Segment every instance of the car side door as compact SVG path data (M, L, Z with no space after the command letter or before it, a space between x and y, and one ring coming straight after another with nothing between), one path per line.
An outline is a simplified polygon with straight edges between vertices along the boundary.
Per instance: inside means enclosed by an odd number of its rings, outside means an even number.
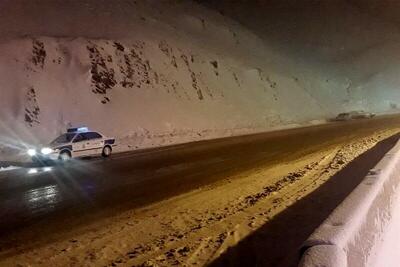
M82 133L78 133L80 134L77 134L72 142L72 144L73 152L72 150L73 157L80 157L85 155L86 147L86 138Z
M87 155L94 155L101 154L103 146L103 136L96 132L87 132L89 133L85 133L84 135L87 141L86 142Z

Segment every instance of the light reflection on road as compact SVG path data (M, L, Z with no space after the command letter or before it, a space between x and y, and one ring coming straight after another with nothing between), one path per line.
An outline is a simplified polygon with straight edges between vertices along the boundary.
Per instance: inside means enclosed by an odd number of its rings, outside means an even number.
M30 168L32 169L28 169L28 174L34 174L38 173L38 170L35 168Z
M27 171L27 173L33 175L31 174L35 174L43 172L50 172L54 169L51 167L44 167L42 168L29 168Z
M61 193L58 185L50 185L30 190L29 190L25 196L26 205L32 210L36 212L33 213L38 213L51 210L56 207L57 203L62 201Z

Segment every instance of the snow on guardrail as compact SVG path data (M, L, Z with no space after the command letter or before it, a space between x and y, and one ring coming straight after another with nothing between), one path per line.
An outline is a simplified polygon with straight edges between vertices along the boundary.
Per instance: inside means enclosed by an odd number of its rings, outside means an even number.
M400 142L398 142L370 172L358 187L348 196L307 240L303 245L300 267L347 267L370 266L398 266L399 254L395 252L400 250L400 244L396 241L399 231L396 226L400 226Z

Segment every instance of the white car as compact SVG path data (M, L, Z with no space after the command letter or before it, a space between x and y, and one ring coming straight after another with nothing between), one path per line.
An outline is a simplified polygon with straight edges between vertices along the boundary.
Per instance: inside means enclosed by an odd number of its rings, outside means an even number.
M373 113L361 111L352 111L350 112L341 113L333 120L336 121L346 121L360 119L372 118L375 117L375 114Z
M71 128L67 130L67 132L58 137L47 146L39 149L29 149L28 154L32 159L34 161L40 161L59 160L66 161L72 158L86 157L91 156L100 156L107 157L111 156L113 148L115 145L115 139L106 137L100 133L92 131L85 127L81 127L79 128Z

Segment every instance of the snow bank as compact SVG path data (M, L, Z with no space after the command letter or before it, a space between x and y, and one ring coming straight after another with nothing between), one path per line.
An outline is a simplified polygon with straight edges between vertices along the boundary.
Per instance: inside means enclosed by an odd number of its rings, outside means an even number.
M269 41L234 21L214 11L190 1L117 1L113 2L88 0L76 2L54 1L44 1L39 5L29 1L4 1L0 7L0 127L0 160L19 157L27 146L48 142L69 126L86 125L107 135L117 137L120 145L118 150L126 150L266 131L324 121L340 112L361 109L372 112L385 112L397 107L393 102L400 98L388 90L386 94L374 94L366 92L363 88L349 89L352 81L347 77L327 70L325 65L311 63L302 58L277 52ZM375 102L384 103L377 106L370 104ZM14 19L23 16L21 22ZM384 101L388 96L391 102Z
M0 172L9 171L18 169L21 167L13 166L9 166L7 167L0 167Z
M319 266L333 267L360 266L398 266L399 259L398 254L400 247L398 243L400 218L400 141L370 172L364 180L308 239L303 246L304 253L300 266L304 267Z

